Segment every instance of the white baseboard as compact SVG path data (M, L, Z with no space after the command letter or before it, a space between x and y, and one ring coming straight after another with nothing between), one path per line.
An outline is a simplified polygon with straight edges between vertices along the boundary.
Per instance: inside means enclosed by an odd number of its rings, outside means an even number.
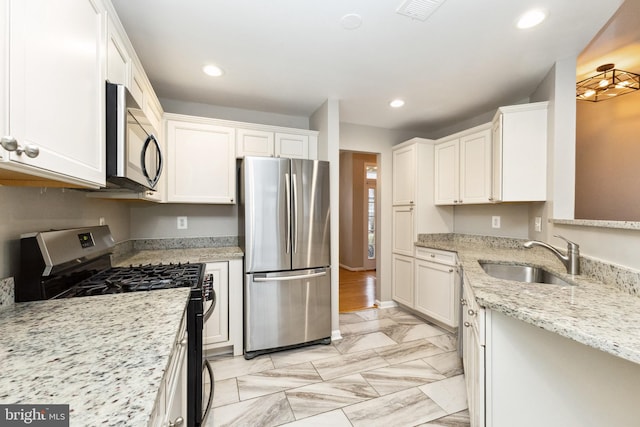
M399 305L394 301L383 301L375 300L375 304L376 304L378 308L382 309L389 308L397 307Z
M366 270L362 267L351 267L343 264L339 264L340 268L350 271L358 272L359 271L364 271Z
M340 330L339 329L337 330L333 330L331 334L331 340L333 341L337 340L341 340L342 338Z

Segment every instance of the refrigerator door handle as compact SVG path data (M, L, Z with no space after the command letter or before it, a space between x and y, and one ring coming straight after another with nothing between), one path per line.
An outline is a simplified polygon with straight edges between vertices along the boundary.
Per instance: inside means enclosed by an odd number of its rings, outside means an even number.
M289 254L291 250L291 186L288 172L285 174L286 200L287 223L286 226L286 253Z
M297 222L298 216L298 199L297 195L298 195L296 174L295 173L292 175L293 189L293 225L294 229L293 238L293 253L297 253L298 233L298 226Z
M262 282L283 281L287 281L303 279L316 277L325 276L327 271L323 271L319 272L301 275L297 275L277 277L255 277L254 275L253 282Z

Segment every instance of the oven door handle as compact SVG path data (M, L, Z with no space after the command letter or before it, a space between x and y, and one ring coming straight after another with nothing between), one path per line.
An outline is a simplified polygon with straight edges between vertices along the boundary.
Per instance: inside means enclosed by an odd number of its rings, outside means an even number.
M208 372L210 383L210 391L206 407L203 412L201 421L201 425L205 425L205 422L211 408L214 394L214 379L213 370L208 360L204 358L203 375L205 368Z
M212 299L212 303L211 304L205 313L203 317L204 321L205 324L214 312L217 301L217 297L215 292L213 288L211 290Z

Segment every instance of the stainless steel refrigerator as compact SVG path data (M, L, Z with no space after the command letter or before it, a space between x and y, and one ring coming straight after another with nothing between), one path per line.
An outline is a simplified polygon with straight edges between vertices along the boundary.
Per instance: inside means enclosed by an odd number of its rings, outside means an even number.
M260 157L245 157L239 164L239 240L245 256L244 307L244 342L245 358L249 359L263 353L294 346L319 342L331 343L330 226L329 163L322 161Z

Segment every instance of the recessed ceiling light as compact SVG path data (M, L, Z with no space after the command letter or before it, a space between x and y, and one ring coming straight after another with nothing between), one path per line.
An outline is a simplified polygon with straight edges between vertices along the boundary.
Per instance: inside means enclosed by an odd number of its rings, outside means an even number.
M523 14L519 19L516 26L520 29L526 29L531 28L539 24L546 18L546 14L543 10L537 9L533 9Z
M207 65L203 67L203 72L208 75L214 77L218 77L223 75L224 73L222 69L215 65Z
M394 99L388 104L393 108L399 108L405 105L405 101L401 99Z
M340 20L341 24L343 28L349 30L353 30L359 28L362 24L362 17L358 14L353 13L351 14L347 14L343 16Z

